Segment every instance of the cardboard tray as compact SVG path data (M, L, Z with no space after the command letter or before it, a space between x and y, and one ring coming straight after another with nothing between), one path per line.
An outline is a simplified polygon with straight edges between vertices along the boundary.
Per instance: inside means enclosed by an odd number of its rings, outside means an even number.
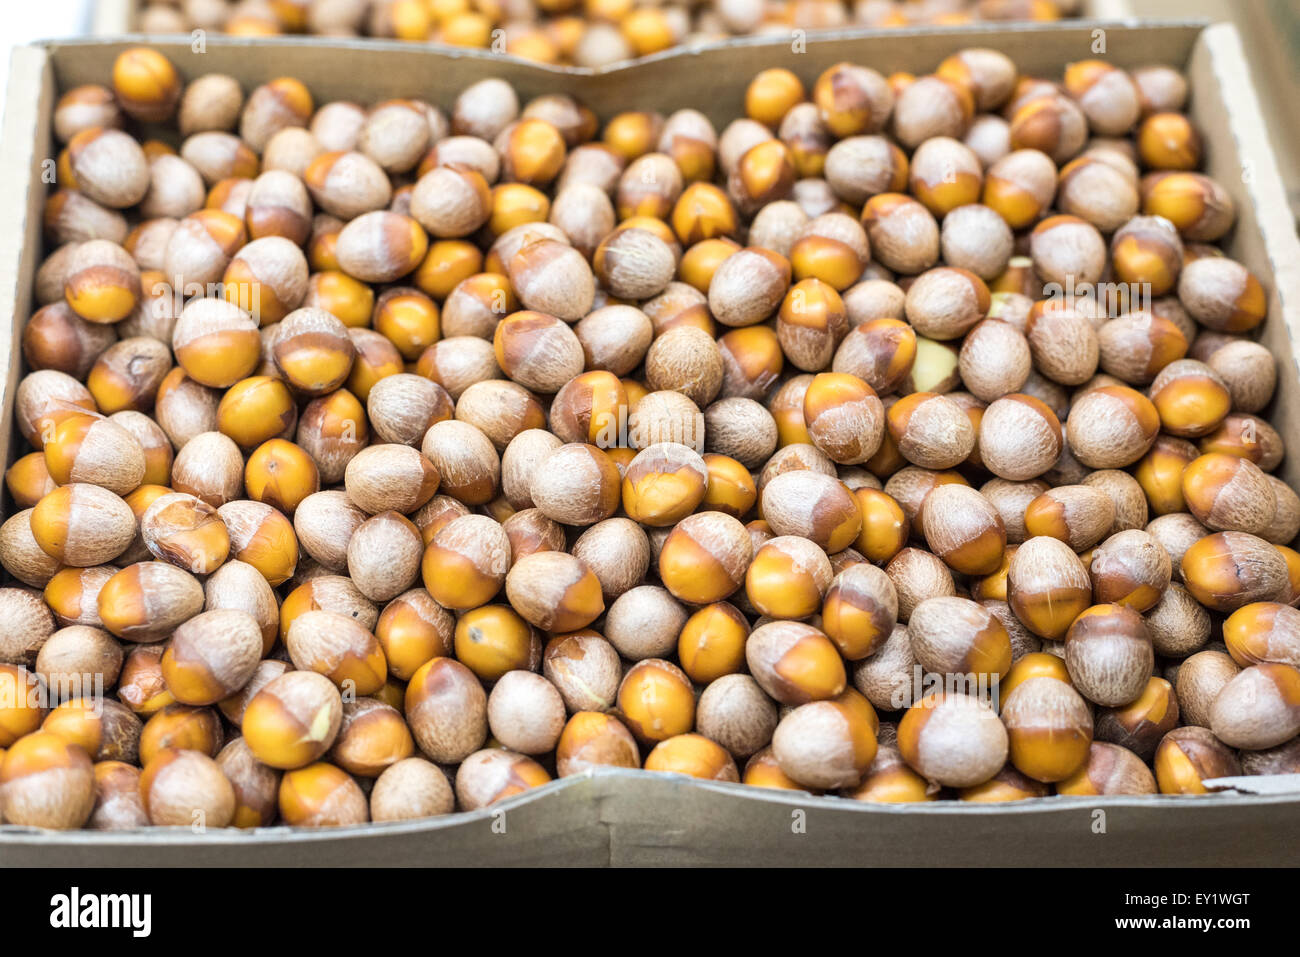
M431 820L311 832L277 828L243 832L168 830L52 833L0 826L0 865L385 865L592 864L978 865L1248 865L1300 863L1300 792L1263 795L1225 793L1202 797L1054 798L1003 805L866 805L836 798L782 793L634 771L614 771L559 781L483 811ZM394 43L208 39L206 53L194 53L187 43L157 43L187 78L213 71L232 73L248 88L286 73L304 79L319 102L344 96L365 102L406 95L449 105L458 89L485 76L503 76L525 97L562 89L583 99L605 118L618 109L697 107L721 126L738 111L747 79L764 66L787 66L807 81L840 59L866 63L884 71L929 69L950 52L975 44L1003 49L1028 72L1057 75L1065 63L1092 55L1101 29L1109 60L1128 67L1159 61L1187 69L1194 89L1192 111L1208 142L1207 169L1234 195L1239 219L1226 251L1252 268L1270 291L1270 314L1262 339L1279 358L1279 387L1272 420L1290 444L1300 443L1300 249L1234 28L1188 23L1153 26L1090 23L844 34L810 43L803 54L770 39L741 39L702 53L675 50L622 68L592 71L544 67L477 51L446 52ZM0 153L0 176L13 187L0 198L0 315L11 316L10 336L0 336L0 370L4 377L0 446L13 459L12 409L20 368L19 331L31 311L33 277L41 256L42 162L54 155L49 118L59 89L108 77L114 57L135 40L55 42L15 50ZM1300 488L1300 456L1290 456L1281 475Z

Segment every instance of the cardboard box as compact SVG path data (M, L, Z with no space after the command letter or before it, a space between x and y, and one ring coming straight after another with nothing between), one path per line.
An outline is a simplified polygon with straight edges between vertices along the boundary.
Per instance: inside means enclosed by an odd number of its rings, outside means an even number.
M629 771L612 771L558 782L484 811L432 820L312 832L274 828L244 833L172 831L46 833L0 826L0 864L45 864L241 866L285 863L330 865L527 864L965 864L1124 865L1300 863L1300 792L1295 781L1252 779L1241 786L1282 788L1280 794L1098 799L1063 797L1005 805L880 806ZM1187 69L1192 81L1194 118L1207 135L1207 169L1234 195L1239 217L1226 251L1253 269L1271 293L1263 340L1281 360L1274 422L1289 443L1300 443L1300 252L1236 33L1230 26L1086 24L849 34L810 43L803 54L771 39L742 39L702 54L679 50L606 72L547 68L469 50L451 54L386 42L210 40L203 54L184 43L157 44L188 78L211 71L233 74L248 87L285 74L303 78L319 101L345 97L365 102L409 94L448 105L459 89L480 78L500 75L515 84L523 98L561 89L582 98L604 118L621 108L699 107L720 126L738 112L747 80L761 67L786 66L808 81L840 59L866 63L884 71L929 69L950 52L975 44L1003 49L1028 72L1056 76L1066 62L1096 54L1097 29L1104 30L1107 57L1125 67L1160 61ZM11 335L0 338L0 369L5 369L0 443L13 458L12 407L20 369L19 330L31 311L33 275L41 257L42 162L54 155L49 120L58 89L104 79L125 43L59 42L16 50L0 158L0 175L13 185L0 209L0 315L11 315ZM1281 475L1300 488L1300 456L1290 456Z

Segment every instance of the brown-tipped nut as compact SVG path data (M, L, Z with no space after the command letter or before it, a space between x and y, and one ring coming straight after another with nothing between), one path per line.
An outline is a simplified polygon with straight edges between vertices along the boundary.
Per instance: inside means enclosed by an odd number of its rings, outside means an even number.
M164 494L153 501L140 519L140 532L144 545L155 558L186 569L196 575L209 575L227 560L232 542L227 527L213 507L192 495L181 493Z
M620 717L642 744L649 745L688 731L695 725L695 700L689 677L676 666L667 660L651 658L639 661L627 671L619 687L617 701Z
M139 789L140 770L131 764L115 760L98 761L94 766L95 806L85 826L94 830L111 830L146 827L150 822L144 810Z
M557 636L548 643L543 654L543 674L556 688L569 712L592 711L605 711L613 706L621 676L621 667L618 653L611 644L595 632L580 631L570 634Z
M1085 145L1088 133L1088 119L1074 100L1063 94L1053 92L1031 97L1016 107L1009 117L1010 146L1015 150L1036 149L1046 153L1055 163L1064 163L1079 153Z
M1162 428L1172 435L1185 438L1194 438L1208 434L1221 424L1231 410L1232 398L1226 383L1207 365L1192 359L1181 359L1165 365L1151 384L1149 394L1160 418Z
M916 702L905 713L898 727L898 746L905 762L934 785L953 787L972 787L988 781L1003 767L1008 755L1008 738L1006 730L993 711L985 702L972 695L940 692Z
M382 648L367 627L347 616L324 610L308 610L294 617L285 635L285 643L296 668L314 671L327 677L341 688L348 689L359 695L373 694L383 686L387 676L387 664Z
M524 557L514 564L507 575L505 585L507 597L516 610L533 625L546 631L565 632L585 627L605 610L599 580L580 560L561 552L539 552Z
M851 689L830 700L816 701L800 705L787 713L777 726L772 738L772 752L782 771L799 783L818 788L846 787L859 782L874 758L877 750L876 731L878 721L870 703L857 692Z
M187 706L176 703L169 703L151 716L142 729L139 743L140 761L145 766L164 749L176 749L198 751L212 757L220 751L224 736L219 713L213 708Z
M582 371L584 360L581 344L569 326L554 316L538 312L523 311L515 313L501 322L495 330L493 347L498 365L512 379L527 388L544 393L554 393Z
M1108 535L1114 522L1115 513L1114 504L1104 492L1086 485L1068 485L1057 487L1045 492L1027 506L1024 518L1027 534L1031 536L1050 536L1066 543L1076 552L1088 549Z
M456 773L455 786L458 804L464 810L475 810L549 782L551 778L543 767L530 757L493 746L471 754L462 762Z
M1227 618L1223 625L1223 638L1229 652L1235 661L1243 667L1263 663L1277 663L1300 666L1300 613L1293 608L1274 602L1258 602L1240 608Z
M747 529L736 519L721 512L701 512L687 517L676 525L660 549L657 565L663 585L678 599L693 604L706 604L724 599L739 587L751 562L754 547Z
M392 197L391 185L382 168L370 158L359 152L328 152L320 155L307 167L303 178L318 206L326 212L345 221L350 221L365 214L380 210L387 206Z
M179 627L174 633L161 662L163 677L171 694L183 704L198 705L214 704L241 689L253 675L263 652L262 630L257 621L247 612L235 610L211 610L196 616Z
M1169 555L1161 544L1144 530L1128 529L1110 536L1094 551L1090 568L1095 600L1099 603L1113 603L1132 608L1139 612L1145 612L1155 606L1170 583L1172 568Z
M369 517L353 534L347 549L348 572L359 591L374 602L384 602L392 599L415 583L418 576L424 543L418 528L406 517L394 511L388 511Z
M1239 760L1228 747L1204 727L1182 727L1169 732L1158 746L1153 763L1157 783L1162 794L1204 794L1209 792L1202 781L1223 777L1234 776L1241 772Z
M419 757L409 757L389 766L375 782L370 795L370 818L374 821L407 820L442 815L454 811L455 795L445 773L435 765Z
M921 518L922 531L932 552L961 575L990 575L1002 562L1007 539L1005 524L995 507L976 490L961 484L938 485L926 498Z
M67 565L86 567L105 564L112 561L130 545L135 533L135 517L124 501L112 492L90 484L72 484L59 487L44 496L30 512L30 529L35 542L47 555Z
M113 91L99 84L86 84L71 88L60 97L54 109L53 126L57 139L64 144L79 132L93 127L120 128L123 122L122 110L117 103Z
M1173 291L1183 264L1184 252L1183 244L1174 225L1162 217L1150 216L1136 216L1131 218L1116 231L1111 241L1112 264L1118 279L1126 283L1149 283L1152 296L1162 296Z
M1035 223L1050 206L1055 195L1057 184L1057 169L1050 157L1035 149L1020 149L1007 154L988 168L984 186L982 202L1001 216L1012 229L1022 229Z
M884 430L884 409L873 388L857 376L842 372L817 374L804 394L803 416L811 441L834 461L841 464L858 464L866 461L877 453Z
M624 658L631 660L666 657L676 645L687 616L685 609L667 590L654 585L640 585L623 593L611 605L605 621L605 636Z
M1288 585L1286 561L1275 547L1258 537L1243 532L1227 531L1206 536L1184 551L1181 563L1182 576L1189 591L1203 604L1216 611L1230 612L1252 602L1274 600Z
M449 655L453 646L454 617L435 602L427 592L417 588L400 595L386 606L375 626L375 635L386 657L390 674L401 680L408 680L421 665L435 657Z
M1159 415L1150 400L1130 388L1119 386L1108 386L1090 391L1079 397L1071 409L1066 428L1070 448L1079 461L1093 468L1122 468L1138 460L1152 445L1160 428Z
M436 532L430 542L422 560L422 574L429 593L440 605L453 610L466 610L486 604L495 596L504 583L510 560L510 543L505 531L493 520L485 516L468 515L453 520Z
M874 133L882 130L894 107L894 94L884 76L871 68L848 63L839 63L827 69L818 78L812 90L812 100L817 105L822 121L833 135L840 139L862 133Z
M130 566L117 573L104 584L98 595L98 612L105 628L126 641L152 642L163 638L202 609L204 602L203 587L194 577L184 570L163 562L146 562Z
M754 608L767 617L782 619L801 619L810 617L820 608L834 574L830 563L821 549L805 538L793 536L778 536L766 542L757 550L746 574L746 595Z
M1018 547L1011 559L1008 571L1008 601L1020 621L1035 634L1055 640L1061 640L1077 616L1091 604L1091 583L1086 569L1070 546L1054 537L1038 536L1030 538Z
M906 545L910 529L910 520L900 503L886 492L863 486L853 491L863 518L863 529L853 546L870 562L888 562Z
M577 249L552 239L539 239L525 245L506 260L506 272L521 302L526 308L570 322L575 322L589 313L595 294L595 280L590 266Z
M879 317L856 323L836 351L832 367L835 372L852 374L861 378L879 394L884 395L895 392L911 372L917 357L917 338L914 330L899 318ZM852 323L853 319L852 293L851 289L845 300ZM901 301L890 307L901 315L903 307ZM861 289L862 283L853 289Z
M277 794L281 776L279 772L259 762L241 736L227 744L217 756L216 764L232 786L235 797L235 811L231 822L232 826L244 828L269 826L275 820Z
M814 627L797 622L771 622L754 630L746 644L746 659L751 673L767 693L781 703L793 705L833 698L844 690L846 678L843 662L836 647L824 633Z
M709 477L708 468L698 453L686 446L674 443L658 443L641 450L626 468L622 485L622 501L629 518L642 524L653 526L672 526L696 509L704 497Z
M984 411L979 428L978 445L981 459L986 467L1000 478L1012 481L1022 481L1034 478L1049 470L1059 458L1062 448L1062 431L1056 415L1040 400L1025 394L1013 394L993 401Z
M1198 457L1187 465L1182 475L1182 490L1188 509L1206 527L1216 531L1244 532L1254 535L1264 534L1271 526L1277 507L1277 500L1264 472L1249 460L1231 455L1215 452Z
M1250 750L1259 750L1285 743L1300 733L1300 671L1290 665L1277 663L1262 663L1245 668L1227 683L1213 700L1210 711L1210 727L1215 735L1228 746Z
M1267 405L1275 390L1277 378L1276 361L1268 350L1259 343L1247 340L1235 340L1218 349L1206 360L1206 364L1222 379L1230 394L1232 408L1236 411L1246 413L1257 413Z
M331 760L353 776L364 778L375 778L392 765L411 756L414 749L412 737L401 714L396 708L372 698L362 697L344 704L343 715L338 734L330 751Z
M1049 677L1033 677L1020 684L1006 697L1001 714L1008 736L1010 761L1020 772L1038 781L1053 782L1064 780L1074 774L1087 759L1093 734L1093 720L1090 706L1069 684Z
M1152 645L1143 620L1135 611L1122 605L1095 605L1081 613L1070 627L1066 636L1065 660L1075 687L1091 701L1109 707L1129 705L1141 694L1149 679L1154 661Z
M1005 676L1011 665L1012 651L1009 637L1001 622L984 607L968 599L949 596L940 596L924 600L915 606L907 620L914 658L927 670L939 674L973 674L984 684Z
M1186 337L1171 320L1147 311L1129 312L1103 323L1098 333L1100 366L1105 373L1131 385L1146 385L1184 356L1187 346Z
M792 535L808 538L829 553L835 553L850 545L858 536L862 527L862 516L852 495L840 482L828 476L806 470L801 470L777 475L762 488L760 506L764 517L777 535Z
M609 766L632 768L641 766L636 741L624 725L614 716L594 711L579 711L573 715L565 726L557 748L557 774L562 777L580 774L593 768Z
M89 415L74 415L63 420L47 435L44 447L44 459L49 478L59 485L87 483L124 496L140 485L144 477L146 462L141 444L135 435L114 421Z
M236 806L235 790L218 764L209 756L196 751L167 748L162 750L145 765L139 784L142 803L150 823L156 826L180 826L227 827L233 822Z
M1195 172L1157 172L1148 175L1140 184L1143 201L1142 213L1162 217L1173 223L1185 241L1200 242L1214 242L1226 234L1236 220L1235 203L1226 189L1210 177Z
M1179 723L1179 707L1172 685L1162 678L1152 677L1148 681L1141 695L1130 704L1122 707L1102 709L1097 715L1095 732L1098 740L1110 742L1128 749L1146 761L1152 758L1159 741Z
M928 140L916 148L911 160L909 180L910 191L937 217L943 217L956 208L977 202L979 198L983 179L982 167L978 158L970 148L960 141L943 135Z
M481 747L488 734L487 697L478 678L465 666L450 658L438 657L428 662L415 673L407 687L405 697L405 716L419 747L429 759L439 763L457 763Z
M915 392L897 401L889 408L886 419L890 434L904 458L916 465L931 469L947 469L962 463L975 448L976 432L970 420L960 406L945 396L924 392Z
M407 514L422 506L438 490L440 475L438 468L418 451L407 446L390 444L371 446L362 450L348 462L345 475L345 487L352 502L370 515L391 510Z
M411 273L424 261L429 248L428 237L418 222L403 214L382 210L365 213L348 223L338 235L336 253L340 269L350 276L368 283L393 282Z
M906 146L914 149L927 140L936 137L951 137L959 139L965 135L973 117L975 101L970 88L965 84L941 75L920 76L899 93L895 106L893 120L894 134Z
M1213 432L1201 438L1199 445L1201 453L1225 453L1250 460L1266 472L1272 471L1278 467L1284 455L1283 439L1276 429L1266 421L1256 416L1233 412L1228 415Z
M728 326L749 326L760 322L772 315L785 296L791 280L791 265L785 257L765 249L753 247L740 250L723 261L714 274L709 286L709 310L717 321Z
M620 477L618 468L608 454L594 446L570 442L541 457L528 485L530 501L548 517L563 524L584 526L605 520L615 513L620 501Z
M362 824L368 820L369 812L366 798L360 787L348 773L333 765L321 762L288 772L282 777L278 793L278 805L282 822L293 827L326 827Z
M122 52L115 61L112 74L113 89L122 110L132 117L142 122L153 123L164 122L172 116L181 97L183 84L172 62L158 51L142 47L134 47Z

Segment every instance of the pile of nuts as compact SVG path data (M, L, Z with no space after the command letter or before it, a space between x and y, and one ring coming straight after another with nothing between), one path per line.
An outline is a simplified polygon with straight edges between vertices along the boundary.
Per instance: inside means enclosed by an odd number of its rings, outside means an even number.
M309 33L337 37L364 36L486 49L544 63L596 67L664 51L683 44L698 45L751 34L788 36L793 31L966 24L978 21L1048 21L1079 14L1084 0L146 0L136 27L143 33L166 34L201 30L254 37Z
M320 104L291 77L248 90L226 75L182 76L153 49L121 53L109 83L66 90L55 109L58 182L44 209L50 252L37 274L14 422L30 448L4 476L15 507L0 529L0 562L16 582L0 589L0 810L7 823L52 827L335 825L468 811L592 767L637 768L878 801L1206 792L1206 778L1300 771L1300 497L1275 476L1284 441L1264 417L1276 386L1275 358L1251 337L1269 311L1260 279L1213 245L1234 227L1232 196L1198 169L1206 146L1184 112L1188 85L1175 69L1073 62L1060 83L1024 76L997 50L964 49L919 77L836 63L810 86L783 68L756 75L738 117L719 132L698 110L597 116L564 93L521 103L505 82L488 78L458 93L448 113L422 100ZM171 125L174 142L135 136Z

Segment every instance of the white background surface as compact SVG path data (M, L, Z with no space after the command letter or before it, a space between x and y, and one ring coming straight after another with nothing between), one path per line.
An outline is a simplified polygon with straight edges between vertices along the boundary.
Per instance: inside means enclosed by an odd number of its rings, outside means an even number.
M88 33L95 0L7 0L0 11L0 76L7 95L9 57L12 46L25 44L34 40L84 35Z

